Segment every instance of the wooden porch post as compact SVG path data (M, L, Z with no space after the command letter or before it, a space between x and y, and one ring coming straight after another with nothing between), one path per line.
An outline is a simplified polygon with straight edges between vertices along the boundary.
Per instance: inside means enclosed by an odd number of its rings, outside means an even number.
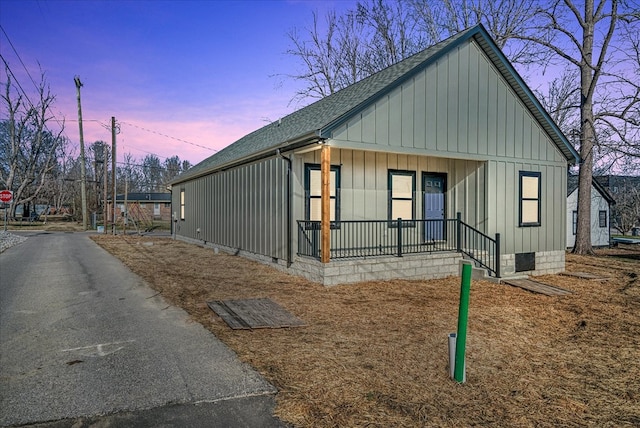
M321 151L321 263L329 263L330 257L330 147L327 145L323 145Z

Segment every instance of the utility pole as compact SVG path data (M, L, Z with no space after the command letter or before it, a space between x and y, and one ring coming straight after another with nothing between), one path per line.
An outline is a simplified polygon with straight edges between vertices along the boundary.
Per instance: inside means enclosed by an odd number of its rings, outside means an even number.
M87 210L86 187L86 175L85 154L83 132L83 126L81 104L81 93L80 89L82 86L79 76L75 76L74 80L77 90L78 112L79 133L80 143L81 174L81 191L82 213L82 220L83 230L87 231Z
M112 143L112 183L113 187L112 198L113 211L112 224L112 234L115 235L116 233L116 208L117 210L116 201L116 191L117 193L116 184L116 121L114 116L111 119Z
M95 203L95 211L96 215L99 210L100 200L99 194L98 191L99 188L98 183L99 183L98 178L98 164L101 161L97 159L97 153L94 149L94 158L93 162L94 170L94 178L92 181L94 191ZM96 217L96 221L97 223L97 219Z
M103 146L103 181L104 179L103 188L103 218L104 234L108 234L107 229L108 207L107 203L108 185L108 165L107 167L108 151L106 142Z

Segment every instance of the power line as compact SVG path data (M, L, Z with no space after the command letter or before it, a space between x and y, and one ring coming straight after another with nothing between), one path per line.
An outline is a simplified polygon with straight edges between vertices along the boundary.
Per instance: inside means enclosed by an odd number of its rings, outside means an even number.
M4 56L0 53L0 57L5 65L9 73L13 76L14 82L22 93L30 105L31 109L36 110L35 106L22 86L20 82L11 68L8 63ZM51 114L54 121L57 122L61 129L61 134L63 134L66 139L70 141L70 138L66 134L64 128L59 119L58 120L51 108L48 108ZM45 123L44 125L46 130L52 134L54 134ZM35 88L39 91L39 88Z
M151 133L165 137L171 139L184 143L197 147L216 152L219 150L194 143L175 137L153 130L146 128L127 122L120 121L120 123L128 125L142 130Z
M0 28L5 37L19 61L22 65L29 78L37 91L40 91L40 89L31 75L29 71L7 33L2 25L0 25ZM32 109L36 109L33 103L29 98L26 92L20 83L4 56L0 52L0 57L5 65L7 69L13 77L15 82L18 86L29 103ZM67 140L71 139L66 135L63 124L61 122L55 115L51 109L50 109L53 120L57 123L61 130L61 132ZM45 122L45 128L50 132L52 131L47 127Z
M38 89L38 87L26 66L22 60L14 45L13 44L8 35L2 26L0 24L0 28L5 36L10 45L23 67L30 79L36 89Z
M131 147L123 145L121 145L122 149L124 150L128 148L128 149L132 149L155 156L159 158L167 159L170 157L164 156L162 156L155 153L146 151L135 147Z
M167 169L166 165L163 165L157 166L140 164L128 163L120 161L116 161L116 164L122 165L128 167L135 167L153 169L163 170L167 170ZM182 169L182 160L179 165L180 169Z
M27 100L33 110L35 108L29 97L26 92L21 85L19 81L15 75L13 71L4 57L0 52L0 57L5 65L6 68L13 78L15 83L19 88L20 90Z

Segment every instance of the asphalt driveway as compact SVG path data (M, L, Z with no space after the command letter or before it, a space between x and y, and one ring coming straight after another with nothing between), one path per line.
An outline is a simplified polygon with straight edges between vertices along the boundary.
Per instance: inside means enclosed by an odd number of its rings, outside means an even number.
M171 306L117 260L91 241L88 233L24 233L28 240L0 254L0 426L6 426L49 422L51 426L71 426L73 422L109 419L113 426L282 426L272 415L275 389L214 336L197 323L191 322L184 311Z

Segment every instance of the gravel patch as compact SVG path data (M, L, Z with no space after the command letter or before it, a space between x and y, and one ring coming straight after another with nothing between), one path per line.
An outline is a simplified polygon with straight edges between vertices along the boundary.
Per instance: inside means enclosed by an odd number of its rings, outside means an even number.
M15 235L8 232L0 232L0 253L4 252L7 249L13 246L23 242L28 238L21 236Z

